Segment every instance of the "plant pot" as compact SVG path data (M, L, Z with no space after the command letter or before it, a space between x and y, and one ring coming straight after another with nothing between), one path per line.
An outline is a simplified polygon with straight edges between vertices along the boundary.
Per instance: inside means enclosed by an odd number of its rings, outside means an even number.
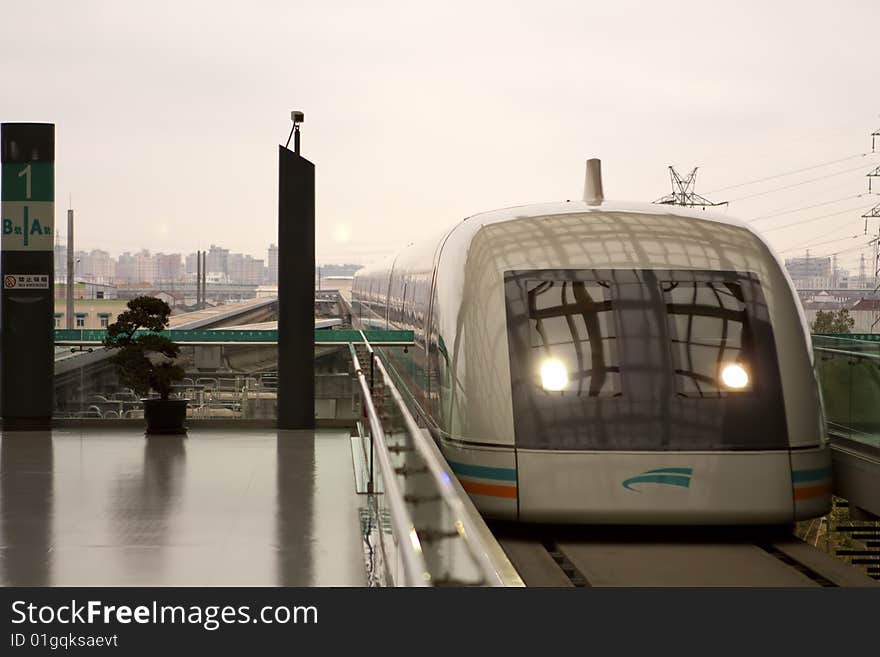
M164 400L157 398L142 399L144 410L144 415L146 422L146 434L151 435L158 434L173 435L186 434L185 422L188 399L172 399Z

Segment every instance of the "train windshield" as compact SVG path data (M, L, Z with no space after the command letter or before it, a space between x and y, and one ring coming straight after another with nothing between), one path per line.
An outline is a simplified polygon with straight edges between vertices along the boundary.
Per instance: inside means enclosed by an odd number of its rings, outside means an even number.
M542 270L506 273L508 332L517 446L538 449L784 449L787 441L774 339L761 286L754 273L680 270Z
M620 395L616 333L608 284L603 282L531 280L526 282L528 304L530 351L532 359L540 363L536 374L541 380L539 384L543 390L594 397Z
M752 340L751 324L745 303L742 283L738 281L709 281L669 282L661 281L666 309L666 320L677 394L690 397L707 397L728 394L744 394L752 392L754 383L750 365L753 358L750 347Z

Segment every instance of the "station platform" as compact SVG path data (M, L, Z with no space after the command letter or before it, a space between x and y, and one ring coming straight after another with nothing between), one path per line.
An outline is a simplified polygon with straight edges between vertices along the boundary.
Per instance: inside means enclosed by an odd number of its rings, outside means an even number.
M50 432L3 432L0 438L0 586L364 586L367 582L357 496L352 484L350 440L346 430L289 431L246 429L191 429L188 437L144 436L142 427L89 429L57 429Z

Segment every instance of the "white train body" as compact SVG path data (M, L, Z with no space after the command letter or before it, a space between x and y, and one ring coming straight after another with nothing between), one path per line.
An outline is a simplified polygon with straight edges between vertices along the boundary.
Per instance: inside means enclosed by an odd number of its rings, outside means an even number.
M570 202L519 207L472 216L433 240L408 247L388 263L358 272L353 285L353 323L364 328L412 329L417 344L404 359L387 349L385 355L413 393L418 410L477 506L487 516L538 522L664 524L780 524L825 514L830 506L830 463L808 332L789 279L765 242L745 225L705 211L664 206L605 203ZM735 388L724 384L732 371Z

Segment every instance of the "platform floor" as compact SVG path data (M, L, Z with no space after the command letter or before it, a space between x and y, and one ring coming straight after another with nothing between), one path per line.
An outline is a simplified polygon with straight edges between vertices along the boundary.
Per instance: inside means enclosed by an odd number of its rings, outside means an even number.
M45 432L3 432L0 442L0 585L39 586L362 586L366 581L357 499L353 484L349 437L345 431L286 432L270 430L191 430L188 437L144 437L140 429L74 429Z

